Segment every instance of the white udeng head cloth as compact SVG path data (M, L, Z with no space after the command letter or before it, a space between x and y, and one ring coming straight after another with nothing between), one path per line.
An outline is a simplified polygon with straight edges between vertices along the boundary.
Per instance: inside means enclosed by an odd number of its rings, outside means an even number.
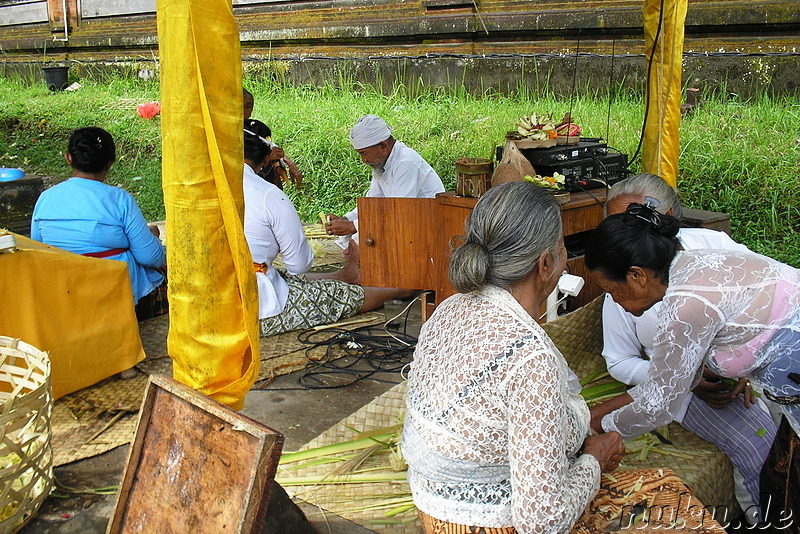
M350 140L354 149L358 150L372 146L388 139L391 135L391 130L382 118L374 115L365 115L359 119L350 132Z

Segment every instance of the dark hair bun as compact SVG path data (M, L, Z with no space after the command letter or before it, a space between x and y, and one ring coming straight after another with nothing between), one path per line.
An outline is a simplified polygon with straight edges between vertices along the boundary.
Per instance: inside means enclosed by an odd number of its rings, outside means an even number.
M271 137L271 129L261 121L254 119L248 119L244 121L244 129L260 137L267 138Z
M680 224L677 218L673 217L673 216L661 214L658 218L659 219L658 224L655 229L659 234L669 238L675 238L677 235L680 228Z
M74 130L69 138L68 151L72 159L72 167L82 172L94 174L104 171L108 165L115 161L115 144L111 135L102 128L94 127L87 127Z
M248 119L244 121L244 158L256 163L261 163L264 159L271 151L271 145L265 139L271 136L271 132L268 126L260 121L253 119Z
M656 212L653 208L639 204L630 204L624 213L612 215L603 220L591 234L586 244L584 258L585 265L591 271L600 270L609 280L620 281L624 280L630 268L636 266L653 270L663 280L668 279L668 269L678 249L677 235L680 227L679 221L674 217Z
M647 203L644 204L636 203L629 204L624 213L624 218L630 225L645 228L650 231L653 231L668 238L672 238L676 237L680 226L678 219L672 216L660 213L652 206Z

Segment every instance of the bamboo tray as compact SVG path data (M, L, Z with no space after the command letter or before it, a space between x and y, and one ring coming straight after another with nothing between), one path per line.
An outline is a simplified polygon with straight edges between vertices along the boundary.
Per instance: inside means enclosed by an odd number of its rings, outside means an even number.
M557 145L557 139L534 140L528 139L522 139L518 140L512 139L512 141L516 144L517 148L521 149L526 149L547 148L552 147Z
M556 144L560 146L567 145L572 145L577 144L580 140L580 136L577 135L573 136L558 136L556 139Z

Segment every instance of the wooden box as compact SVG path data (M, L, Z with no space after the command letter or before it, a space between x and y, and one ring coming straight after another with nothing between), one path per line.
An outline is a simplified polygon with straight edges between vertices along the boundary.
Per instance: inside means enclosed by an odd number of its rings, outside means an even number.
M358 198L361 244L361 281L364 286L395 287L435 291L435 301L437 305L455 292L449 281L448 270L452 239L464 234L465 220L478 201L474 198L462 197L449 192L439 194L433 199L383 198ZM592 231L603 218L603 206L606 191L598 189L590 193L570 193L569 201L561 206L561 213L564 237L568 237ZM573 253L568 247L571 257L568 263L569 272L586 278L586 285L574 302L579 306L591 301L602 291L587 278L582 253Z
M209 534L228 533L253 533L261 531L269 501L269 493L283 444L283 435L258 422L236 413L225 406L167 377L152 375L145 393L136 434L122 478L116 507L108 528L107 534L143 532Z

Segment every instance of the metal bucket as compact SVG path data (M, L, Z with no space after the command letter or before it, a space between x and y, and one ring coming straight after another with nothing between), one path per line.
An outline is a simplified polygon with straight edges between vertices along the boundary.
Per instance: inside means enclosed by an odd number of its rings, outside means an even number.
M493 171L493 165L491 160L483 158L471 158L463 157L456 160L455 164L457 177L456 194L460 196L479 198L491 187L491 179Z

